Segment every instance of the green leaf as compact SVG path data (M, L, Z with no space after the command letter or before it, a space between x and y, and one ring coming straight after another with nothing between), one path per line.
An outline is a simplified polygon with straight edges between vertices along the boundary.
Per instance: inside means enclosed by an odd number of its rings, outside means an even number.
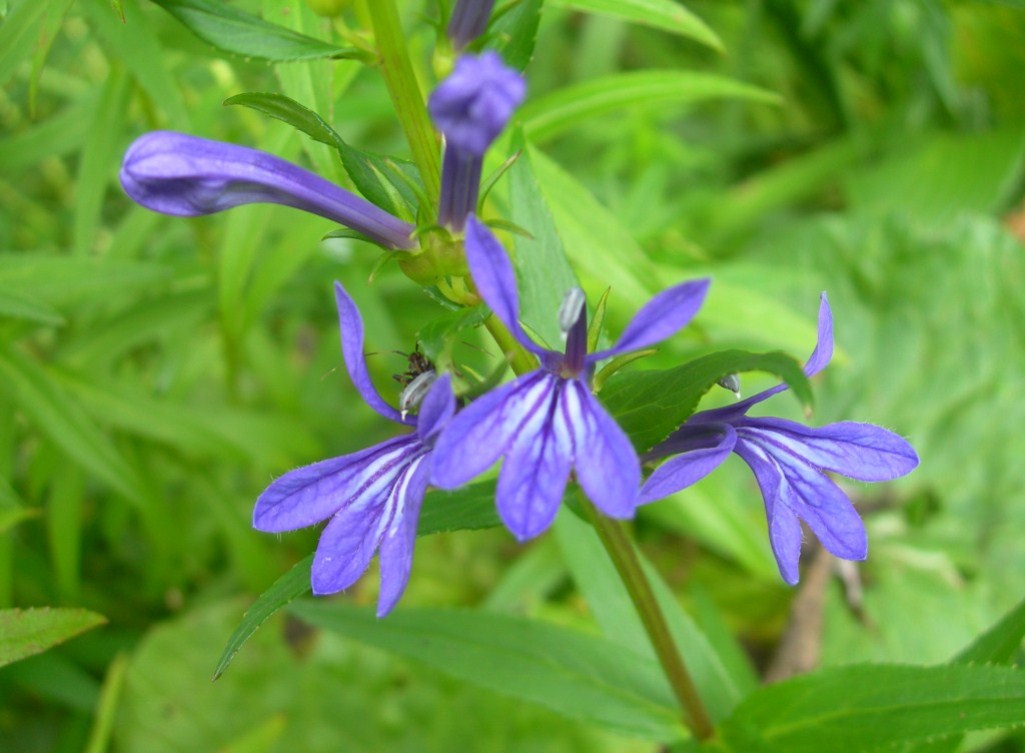
M79 634L106 622L106 617L81 608L37 608L0 610L0 667L42 652Z
M9 392L16 403L52 442L83 467L129 498L138 499L142 496L140 480L134 470L119 453L111 441L72 398L61 389L45 369L12 347L0 347L0 386Z
M752 371L761 371L777 375L792 388L796 397L807 407L813 402L810 385L799 363L783 352L755 353L739 350L731 350L713 353L668 370L651 370L616 374L609 378L599 397L641 451L648 450L681 424L694 412L701 397L724 375Z
M756 102L775 103L779 100L775 95L761 88L718 75L687 71L656 71L621 73L592 79L561 89L528 103L518 112L517 119L522 125L528 139L536 143L552 137L590 120L631 105L660 106L669 103L680 104L719 99L743 99Z
M63 324L64 320L60 313L42 301L14 290L0 289L0 317L6 317L25 320L47 325L58 326Z
M20 295L28 296L51 305L61 305L86 299L107 300L119 294L129 295L152 288L154 283L168 277L168 268L152 263L119 261L96 258L77 258L40 253L21 252L17 253L0 253L0 287L17 290Z
M561 343L557 315L562 299L570 288L579 287L579 283L567 260L563 245L534 174L530 154L524 152L509 171L509 203L512 223L530 229L531 237L515 236L515 254L514 259L519 285L522 321L533 331L540 335L551 348Z
M418 526L418 536L450 531L488 528L500 525L494 502L494 481L489 481L470 485L454 492L433 491L425 498ZM310 554L279 579L253 603L228 641L215 670L213 679L217 679L228 667L244 643L271 616L294 599L311 591L310 572L314 555Z
M263 592L244 614L241 622L229 638L211 678L215 681L223 674L247 640L275 613L296 598L311 591L310 574L314 554L311 553L274 582L267 590Z
M642 24L664 30L690 38L721 52L723 48L721 40L703 21L692 12L673 0L549 0L550 5L578 11L603 15L633 23Z
M879 664L831 668L762 688L747 697L720 729L721 739L734 751L785 751L789 753L818 753L827 739L830 749L854 753L970 731L1022 725L1025 715L1025 672L1004 667L955 665L934 667Z
M206 0L153 0L176 18L200 38L223 51L257 59L278 62L332 58L364 59L367 53L354 47L339 47L268 22L223 3Z
M0 25L0 85L4 84L22 60L30 54L34 45L41 17L47 10L49 6L56 6L57 2L41 0L32 0L21 3L5 17Z
M306 622L429 665L454 676L492 690L543 705L563 715L624 732L667 741L685 737L670 690L658 663L608 640L523 617L462 610L420 609L399 610L378 621L371 611L336 602L303 602L296 602L289 610Z
M241 105L251 108L289 124L318 141L336 149L348 174L359 191L370 201L389 212L399 215L404 213L394 199L399 194L414 212L417 202L413 192L402 178L395 174L400 168L393 159L360 151L347 144L328 123L315 112L281 94L251 92L237 95L224 100L223 105Z
M495 20L491 25L489 36L490 41L488 46L498 51L506 64L520 70L525 69L533 54L539 26L543 0L520 0L515 6Z
M1024 599L995 625L984 633L952 659L952 663L961 664L972 664L985 663L1008 664L1021 646L1025 630L1025 601Z

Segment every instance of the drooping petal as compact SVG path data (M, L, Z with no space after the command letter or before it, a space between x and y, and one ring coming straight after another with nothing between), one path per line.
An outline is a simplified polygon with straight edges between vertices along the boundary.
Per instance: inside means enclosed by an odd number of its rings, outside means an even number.
M617 518L629 518L633 516L637 502L641 476L639 460L628 437L581 380L568 379L558 404L558 415L570 436L572 443L573 463L578 481L590 500L606 515Z
M701 424L693 426L685 424L666 441L654 449L649 455L653 457L672 456L657 468L645 482L640 493L639 505L661 499L679 491L697 482L723 463L733 449L736 441L736 432L730 424Z
M336 301L339 318L343 355L347 370L354 385L366 403L382 416L398 423L412 423L412 421L403 421L400 412L385 402L374 387L369 375L363 350L364 342L364 330L361 316L355 303L341 284L336 281L335 286Z
M702 279L684 283L665 290L654 297L637 312L614 346L606 350L597 352L588 356L588 362L592 363L605 358L640 349L653 345L669 337L690 322L697 313L703 303L711 280Z
M387 524L385 517L387 496L391 486L375 495L366 498L361 505L354 505L341 511L333 517L322 533L315 554L311 570L311 580L312 590L315 595L327 595L346 589L364 574L379 544L384 528Z
M169 131L154 131L135 140L126 152L120 173L121 182L127 194L138 203L157 212L178 216L198 216L217 212L248 203L273 203L287 205L330 219L365 235L386 247L406 249L414 247L410 235L415 228L354 194L278 157L253 149Z
M758 437L761 443L775 445L777 454L789 453L813 466L862 481L888 481L907 474L917 467L919 460L916 452L906 440L894 433L872 424L856 422L839 422L820 427L808 427L789 420L773 418L747 418L743 420L744 431Z
M519 323L519 303L514 269L504 249L488 228L471 215L467 220L465 245L467 261L477 291L494 313L525 348L539 355L548 351L534 343L527 337Z
M432 455L431 484L443 489L454 489L466 483L492 465L507 449L514 438L532 418L550 402L549 396L557 379L550 375L535 370L481 396L455 415L438 437Z
M315 463L292 471L275 480L258 498L253 512L253 528L265 532L283 532L307 527L326 519L361 496L376 478L390 473L411 452L416 440L405 435L356 453Z
M454 414L456 408L455 399L451 385L451 375L446 373L438 377L421 403L419 409L417 421L417 434L422 442L426 443L437 435Z
M501 520L519 541L523 541L538 535L550 526L557 513L572 465L572 442L568 427L557 418L561 392L567 381L558 379L547 392L545 402L529 415L506 452L496 489L496 503Z
M806 522L827 550L836 556L852 560L863 560L867 555L867 535L860 517L846 494L830 479L817 469L788 454L778 454L775 447L751 438L743 429L738 429L737 453L755 470L755 464L774 467L772 490L777 504L782 504ZM755 471L761 487L765 475ZM762 486L763 496L767 493L766 487Z
M420 509L428 484L429 466L425 455L409 465L392 488L393 500L389 503L396 511L389 525L384 531L379 550L380 574L381 581L377 612L379 618L386 616L394 607L403 593L410 575Z

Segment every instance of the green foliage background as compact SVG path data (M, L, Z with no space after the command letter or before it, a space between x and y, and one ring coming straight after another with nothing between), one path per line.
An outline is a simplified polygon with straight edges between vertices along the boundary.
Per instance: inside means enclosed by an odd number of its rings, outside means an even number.
M271 64L214 50L153 3L130 0L5 0L0 9L0 607L84 606L110 623L56 649L0 668L0 751L655 750L651 742L564 719L550 710L451 680L427 662L410 662L279 616L255 636L217 684L209 680L221 649L250 601L315 546L315 530L277 539L250 530L251 503L271 479L294 466L368 446L389 431L356 397L341 367L330 281L343 280L364 311L372 365L383 389L437 307L389 264L367 285L379 258L369 245L321 239L331 224L281 207L250 206L208 219L168 219L131 204L116 182L119 159L132 139L149 129L168 128L262 148L345 184L343 165L329 148L251 110L220 104L241 91L280 91L321 114L349 143L375 152L407 154L379 74L356 59ZM1023 597L1025 365L1025 98L1025 10L1020 3L958 0L692 0L686 6L717 35L725 54L707 39L575 9L590 3L546 2L528 75L531 95L521 116L533 193L544 199L554 229L592 301L609 285L611 332L660 285L712 274L712 294L695 327L647 361L664 369L717 346L809 353L819 291L828 290L837 322L838 357L816 389L814 424L847 418L878 423L909 437L924 461L911 477L883 487L854 487L870 531L871 556L859 571L864 602L853 611L837 578L821 586L822 628L811 636L824 666L879 660L928 664L947 660ZM760 498L745 467L732 463L692 489L642 510L635 529L645 552L707 633L737 636L760 670L773 663L795 594L779 581L768 547ZM404 606L463 607L533 617L596 634L603 618L586 607L571 537L562 529L522 548L499 529L423 537ZM331 25L296 0L254 0L233 5L318 39L333 40ZM401 2L423 86L433 85L434 2ZM1022 751L1022 736L967 737L964 750ZM375 602L376 577L367 576L344 598L359 605ZM494 213L515 219L518 205L501 189ZM797 403L778 397L772 411L798 413ZM748 394L769 383L744 376Z

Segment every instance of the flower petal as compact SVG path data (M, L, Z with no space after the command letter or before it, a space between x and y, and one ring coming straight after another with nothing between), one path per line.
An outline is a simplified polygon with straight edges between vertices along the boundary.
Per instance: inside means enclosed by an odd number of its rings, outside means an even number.
M568 379L558 405L559 417L572 441L572 456L577 479L590 500L606 515L617 518L631 518L635 511L641 477L639 460L628 437L584 384L578 379Z
M392 488L394 514L381 540L379 552L381 584L377 610L378 618L384 617L392 610L404 591L410 575L420 509L428 485L429 465L422 456L407 467Z
M399 412L383 400L373 385L368 372L364 352L364 330L361 315L353 300L341 284L335 281L336 302L338 311L343 355L347 370L354 385L366 403L382 416L398 423L411 423L411 421L403 421Z
M364 494L382 474L387 474L420 444L413 438L404 435L356 453L315 463L292 471L275 480L259 497L254 507L253 526L257 530L275 533L294 530L312 525L326 519Z
M135 140L126 152L120 173L121 182L127 194L136 202L154 211L177 216L197 216L217 212L244 204L269 202L291 206L332 220L355 230L387 247L408 249L415 245L410 236L414 228L364 199L280 158L257 150L168 131L154 131Z
M379 545L387 521L385 517L389 488L364 500L364 504L344 509L334 516L321 535L315 554L311 570L311 580L312 590L315 595L327 595L346 589L362 576Z
M535 370L483 395L458 412L439 435L432 454L431 484L443 489L454 489L466 483L492 465L507 449L514 438L538 411L549 404L549 397L557 378Z
M417 419L417 433L423 443L434 438L444 427L454 414L456 408L455 399L451 385L451 375L446 373L438 377L421 403Z
M710 282L709 278L684 283L670 288L658 294L637 312L614 346L606 350L597 352L587 357L589 363L624 353L641 349L660 342L673 334L690 322L699 310L706 296Z
M486 227L471 215L467 220L465 246L467 262L477 291L494 313L525 348L539 355L548 352L528 338L519 323L519 303L514 269L505 251L499 242Z
M867 536L861 519L848 497L836 484L821 472L799 459L787 454L777 454L775 447L753 439L739 428L736 451L753 469L768 505L770 496L774 505L783 505L806 522L827 550L839 557L852 560L863 560L867 555Z
M692 426L685 424L666 441L654 449L650 454L659 457L669 454L674 455L655 470L645 482L641 490L639 504L656 501L679 491L699 481L724 462L735 446L736 432L730 424L701 424Z
M545 402L529 415L507 451L496 489L496 501L499 514L507 528L521 541L534 537L549 527L557 513L572 465L572 442L568 427L558 417L558 407L566 380L557 380L553 388L546 391Z
M746 418L742 423L745 432L757 434L760 442L775 444L777 453L789 453L813 466L862 481L889 481L911 472L919 463L918 456L909 443L897 434L872 424L855 422L839 422L820 427L808 427L789 420L773 418Z
M822 292L820 299L820 305L818 317L818 331L815 349L805 365L804 370L807 376L813 376L826 367L832 358L834 346L833 331L833 321L831 311L826 293Z

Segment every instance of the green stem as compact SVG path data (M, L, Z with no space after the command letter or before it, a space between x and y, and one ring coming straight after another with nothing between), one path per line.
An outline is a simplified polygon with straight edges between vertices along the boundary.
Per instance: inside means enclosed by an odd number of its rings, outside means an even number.
M682 711L685 723L698 740L706 740L714 736L714 728L707 711L674 640L636 551L623 523L604 516L588 500L583 499L583 507L619 575L640 618ZM493 314L484 324L503 352L511 356L511 364L515 373L522 374L537 368L536 360L521 346L497 318Z
M382 72L392 101L403 128L415 162L420 173L431 206L424 208L424 215L432 217L436 214L440 189L440 165L437 140L408 53L408 43L403 33L394 0L366 0L365 5L371 19Z
M706 740L714 736L714 729L702 700L672 637L666 621L623 523L604 516L588 501L584 499L583 507L625 586L642 622L674 693L683 711L685 722L699 740Z

